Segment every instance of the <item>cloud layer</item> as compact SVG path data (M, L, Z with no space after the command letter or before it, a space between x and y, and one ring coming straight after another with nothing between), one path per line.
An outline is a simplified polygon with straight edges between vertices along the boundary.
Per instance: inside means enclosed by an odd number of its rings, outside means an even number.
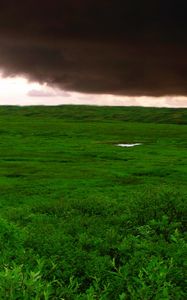
M46 84L42 85L36 82L28 82L25 78L17 77L12 77L2 78L0 74L0 105L19 105L23 106L28 105L62 105L66 104L89 105L112 106L144 106L167 107L175 107L173 108L182 107L187 107L187 97L175 96L152 97L138 96L121 96L105 94L90 94L74 92L70 92L64 91L60 89L48 86Z
M59 87L64 90L91 93L110 94L134 96L140 96L187 95L187 29L186 6L185 1L179 1L117 0L113 1L103 0L67 0L61 1L57 0L49 1L17 0L15 6L9 1L2 0L0 6L0 69L4 70L4 75L24 75L30 79L48 83L50 85Z

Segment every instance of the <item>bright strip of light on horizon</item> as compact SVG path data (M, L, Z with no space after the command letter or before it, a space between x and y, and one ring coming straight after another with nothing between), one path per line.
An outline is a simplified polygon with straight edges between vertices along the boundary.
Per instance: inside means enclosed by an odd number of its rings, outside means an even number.
M45 84L40 84L36 82L29 82L26 78L22 77L5 77L0 76L0 105L18 105L22 106L27 105L56 105L71 104L84 105L117 106L144 106L167 107L187 107L187 97L181 96L174 96L152 97L144 96L138 97L122 96L99 94L85 94L76 92L68 91L63 91L57 88L50 87Z

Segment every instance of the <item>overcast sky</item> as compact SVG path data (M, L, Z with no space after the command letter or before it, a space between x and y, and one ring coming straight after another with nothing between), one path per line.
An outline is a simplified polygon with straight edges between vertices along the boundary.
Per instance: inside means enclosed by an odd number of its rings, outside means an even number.
M25 78L21 77L12 77L2 78L0 75L0 105L57 105L64 104L99 105L122 106L145 106L168 107L187 107L187 97L177 96L145 97L147 96L117 96L108 94L88 94L76 92L69 91L64 91L61 89L48 86L45 84L40 84L37 82L29 82Z
M108 105L134 105L187 107L187 34L186 1L158 0L114 0L52 0L17 0L15 5L14 1L1 0L0 5L0 71L2 75L0 79L0 104L55 104L66 103ZM28 83L24 78L28 78L33 83Z

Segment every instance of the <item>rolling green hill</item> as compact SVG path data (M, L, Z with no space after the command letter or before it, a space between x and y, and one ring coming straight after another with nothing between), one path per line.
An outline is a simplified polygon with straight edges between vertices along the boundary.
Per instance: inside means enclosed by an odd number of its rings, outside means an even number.
M186 246L185 223L187 188L187 109L174 109L74 106L46 107L16 107L0 107L0 262L0 299L99 299L103 300L142 299L185 299L185 263L187 250ZM142 143L142 145L131 148L116 147L117 143Z
M181 124L187 124L187 109L177 108L178 109L166 108L155 108L133 107L111 107L85 106L67 105L62 106L35 106L31 107L8 106L4 106L0 107L0 116L27 117L32 116L38 118L59 118L64 120L83 121L101 121L105 120L112 121L122 121L137 122L146 123Z

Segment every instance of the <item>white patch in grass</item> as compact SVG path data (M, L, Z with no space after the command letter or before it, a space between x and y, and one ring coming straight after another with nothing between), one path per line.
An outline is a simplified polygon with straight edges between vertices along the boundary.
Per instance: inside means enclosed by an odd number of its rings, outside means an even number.
M143 145L140 143L136 143L132 144L117 144L117 146L122 147L132 147L140 145Z

